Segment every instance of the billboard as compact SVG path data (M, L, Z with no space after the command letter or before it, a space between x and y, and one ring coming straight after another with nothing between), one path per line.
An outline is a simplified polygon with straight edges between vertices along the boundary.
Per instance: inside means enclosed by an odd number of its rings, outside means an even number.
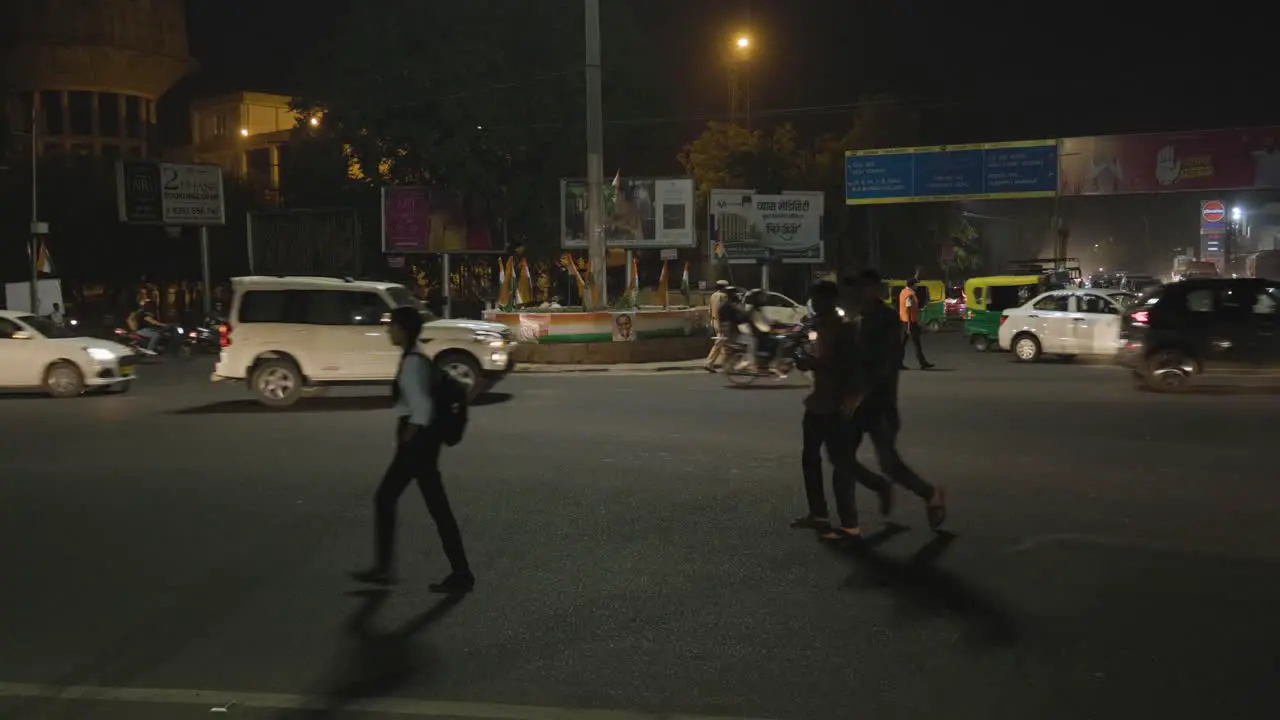
M222 168L218 165L158 163L128 160L119 160L116 165L118 219L124 223L205 226L220 226L225 224L225 201Z
M1280 126L1237 130L1221 130L1070 138L1062 140L1060 192L1064 196L1106 195L1162 192L1280 188Z
M1018 142L886 149L847 152L845 170L845 200L851 205L1017 198L1053 197L1058 186L1058 144L1056 140L1035 140Z
M709 225L713 244L730 263L745 263L767 258L777 258L789 263L822 263L824 259L823 224L825 195L821 192L785 192L781 194L759 194L751 190L713 189L708 197Z
M461 192L440 188L397 186L382 188L382 248L384 253L415 254L438 253L477 253L500 252L505 249L500 239L493 231L488 210L481 204L470 202Z
M619 248L689 248L695 246L694 197L694 181L686 178L616 178L604 188L604 231L607 246ZM581 179L563 179L561 183L561 247L565 249L583 249L587 247L586 222L587 198L587 182Z

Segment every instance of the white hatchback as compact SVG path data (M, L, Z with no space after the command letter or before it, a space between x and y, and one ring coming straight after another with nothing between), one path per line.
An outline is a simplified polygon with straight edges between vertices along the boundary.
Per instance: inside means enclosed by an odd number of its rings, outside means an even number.
M1112 357L1118 352L1121 314L1137 298L1132 292L1104 289L1071 289L1047 292L1036 297L1019 307L1006 309L1001 316L998 338L1000 349L1013 352L1018 361L1033 362L1043 355Z
M23 312L0 311L0 387L16 389L41 389L55 397L63 398L80 396L88 388L103 388L124 391L130 387L136 365L136 356L131 349L113 342L81 336L45 318Z

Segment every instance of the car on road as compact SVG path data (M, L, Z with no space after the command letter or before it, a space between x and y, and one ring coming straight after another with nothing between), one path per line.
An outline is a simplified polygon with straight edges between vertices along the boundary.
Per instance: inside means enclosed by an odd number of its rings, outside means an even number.
M128 391L135 375L137 357L132 350L114 342L83 336L74 330L55 323L48 318L15 311L0 311L0 387L11 389L41 389L53 397L64 398L80 396L88 389L102 389L120 392Z
M1163 286L1142 297L1122 318L1118 362L1131 370L1137 387L1165 391L1176 391L1188 387L1197 376L1280 378L1280 281L1249 278L1197 278Z
M402 284L323 277L242 277L233 279L230 317L220 330L221 353L213 373L214 381L243 381L263 405L285 408L300 399L307 390L342 385L388 385L396 374L402 351L389 342L384 326L393 308L410 305L423 313L425 322L420 338L422 351L436 362L442 370L467 387L471 400L494 386L514 369L512 333L505 325L471 320L442 320L430 314Z
M785 325L798 325L808 316L809 312L807 307L780 293L760 290L766 294L765 304L761 308L764 315L773 323Z
M1017 307L1005 309L999 320L998 343L1003 350L1012 351L1016 359L1023 362L1034 362L1046 354L1066 357L1083 356L1114 357L1119 348L1119 337L1122 313L1138 296L1124 291L1107 289L1077 289L1046 292Z

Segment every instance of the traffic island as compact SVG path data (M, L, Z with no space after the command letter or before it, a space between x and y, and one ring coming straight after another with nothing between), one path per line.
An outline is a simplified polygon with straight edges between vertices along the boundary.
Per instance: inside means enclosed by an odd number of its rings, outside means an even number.
M484 320L506 325L519 342L515 354L517 363L541 366L564 366L583 365L602 366L684 362L704 357L710 348L706 308L641 308L587 313L578 309L542 309L512 312L486 311Z

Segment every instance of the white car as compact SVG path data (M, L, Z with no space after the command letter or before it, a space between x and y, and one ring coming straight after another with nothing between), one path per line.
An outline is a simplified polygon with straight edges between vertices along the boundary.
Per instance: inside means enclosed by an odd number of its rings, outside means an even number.
M1064 356L1114 356L1119 350L1120 319L1124 309L1136 299L1135 295L1126 291L1103 289L1070 289L1043 293L1019 307L1006 309L1001 316L998 337L999 346L1006 351L1011 350L1019 361L1033 362L1045 354Z
M770 291L765 291L767 298L761 312L773 323L792 325L800 324L810 312L807 307L782 294Z
M15 389L42 389L50 395L60 398L77 397L90 388L102 388L122 392L128 390L134 377L137 357L131 349L110 341L80 336L46 318L23 312L0 311L0 387Z
M505 325L479 321L438 319L426 312L404 285L321 277L243 277L232 279L233 295L228 322L220 329L220 356L211 379L245 382L263 405L285 408L301 398L305 389L339 385L387 385L395 378L402 351L391 344L384 326L393 307L413 306L427 316L421 335L422 351L467 388L472 399L502 380L514 367L512 334Z

